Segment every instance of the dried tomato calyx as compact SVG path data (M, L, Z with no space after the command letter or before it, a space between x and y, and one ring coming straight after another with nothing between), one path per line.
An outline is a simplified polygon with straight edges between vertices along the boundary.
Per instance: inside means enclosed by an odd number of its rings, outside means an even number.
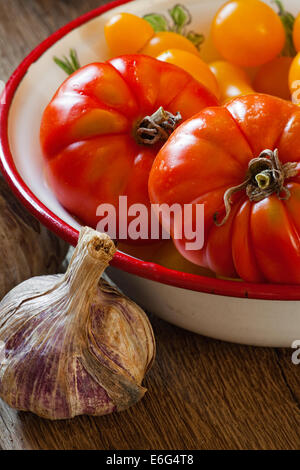
M160 141L166 141L170 135L174 130L176 126L182 118L179 112L175 115L167 111L165 111L163 107L159 107L151 116L145 116L138 124L135 131L136 139L139 144L149 145L153 145Z
M278 153L278 149L272 150L266 149L260 153L258 157L253 159L249 162L246 180L242 184L228 189L224 194L225 216L222 221L218 222L218 212L213 215L216 226L221 226L225 224L229 217L232 203L231 198L233 194L244 189L250 201L258 202L276 192L279 199L286 200L290 197L290 191L284 184L285 180L294 176L298 173L297 166L297 162L288 162L282 165L279 159Z

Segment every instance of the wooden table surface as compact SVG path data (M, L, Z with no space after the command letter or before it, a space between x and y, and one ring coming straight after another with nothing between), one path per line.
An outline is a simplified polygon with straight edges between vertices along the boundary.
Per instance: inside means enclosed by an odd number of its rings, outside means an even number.
M292 350L286 350L246 347L212 340L181 330L151 316L157 340L157 361L144 382L149 391L140 403L128 411L104 417L94 418L85 416L62 422L52 422L38 418L32 414L13 411L0 400L0 449L103 449L107 450L146 449L300 449L300 366L293 365L291 359ZM50 33L79 15L106 2L99 0L0 0L0 79L5 81L27 53Z

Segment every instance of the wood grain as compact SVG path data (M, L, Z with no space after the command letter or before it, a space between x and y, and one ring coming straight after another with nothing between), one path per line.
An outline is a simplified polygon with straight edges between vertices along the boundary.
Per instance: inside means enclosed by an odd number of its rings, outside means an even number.
M157 361L145 381L148 391L144 399L135 407L122 413L101 418L79 417L71 421L53 422L41 419L29 413L18 413L0 401L0 448L9 449L180 449L300 449L300 366L293 365L291 361L292 350L279 350L238 346L208 339L173 327L151 316L157 340ZM6 80L23 57L35 46L52 32L75 17L106 2L98 0L0 0L0 79Z

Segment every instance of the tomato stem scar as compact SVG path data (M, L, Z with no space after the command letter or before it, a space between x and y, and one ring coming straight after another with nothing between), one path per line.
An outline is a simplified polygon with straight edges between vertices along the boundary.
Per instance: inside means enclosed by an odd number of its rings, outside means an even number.
M137 125L135 133L137 142L140 144L149 145L153 145L160 141L166 141L174 130L176 126L182 118L180 112L178 112L174 115L166 110L161 106L150 116L146 116L140 120Z
M280 200L287 200L290 196L290 191L284 184L285 180L294 176L298 173L297 162L288 162L282 165L279 159L278 149L272 150L266 149L256 158L251 159L249 163L246 180L242 184L228 189L224 194L225 217L218 223L218 213L216 212L213 217L216 225L221 226L225 224L230 215L232 202L231 198L233 194L244 189L250 201L254 202L258 202L271 195L275 192Z

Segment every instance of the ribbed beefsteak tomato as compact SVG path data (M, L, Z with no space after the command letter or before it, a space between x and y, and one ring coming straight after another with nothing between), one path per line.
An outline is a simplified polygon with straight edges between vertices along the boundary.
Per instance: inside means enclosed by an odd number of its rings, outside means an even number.
M149 180L150 199L155 203L204 204L204 228L205 238L203 247L198 250L188 251L185 238L174 241L179 251L190 261L209 268L220 275L231 277L239 277L251 282L300 283L300 108L292 103L267 95L248 95L234 99L223 107L207 108L178 127L158 154L153 165Z
M205 107L217 104L216 99L207 89L183 70L177 67L143 55L129 55L116 58L104 63L95 63L85 66L74 73L62 84L45 110L42 118L40 135L42 148L46 161L46 171L48 180L58 199L64 207L86 224L95 227L99 218L96 214L97 207L102 203L113 204L118 211L119 195L126 195L128 206L137 203L142 203L149 207L148 186L148 177L154 159L158 151L180 120L185 120Z

